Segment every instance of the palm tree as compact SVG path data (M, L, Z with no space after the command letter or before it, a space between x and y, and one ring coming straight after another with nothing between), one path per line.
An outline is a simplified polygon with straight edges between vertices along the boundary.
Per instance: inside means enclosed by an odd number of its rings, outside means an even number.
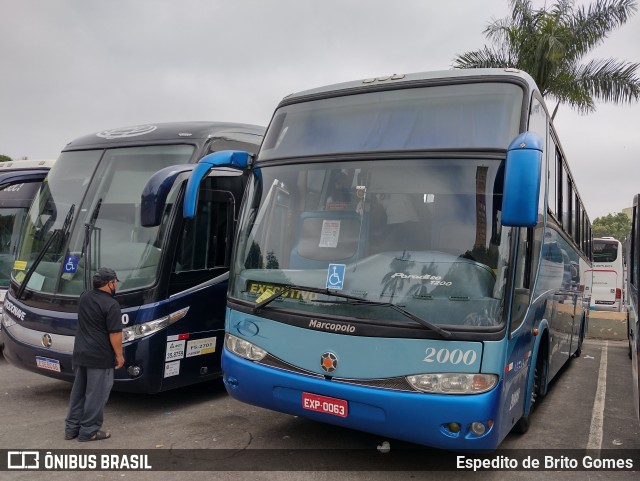
M640 64L611 59L591 60L585 63L579 63L589 51L604 41L610 31L623 24L637 9L637 0L597 0L592 5L575 7L574 0L557 0L555 4L538 10L533 9L531 0L509 0L512 10L511 16L500 20L493 19L484 32L485 36L494 43L495 49L486 46L482 49L465 53L454 59L454 68L484 68L493 67L516 68L528 72L534 79L543 95L551 97L558 102L553 113L554 118L560 103L564 103L584 114L595 111L594 99L619 104L640 99L640 81L635 74Z

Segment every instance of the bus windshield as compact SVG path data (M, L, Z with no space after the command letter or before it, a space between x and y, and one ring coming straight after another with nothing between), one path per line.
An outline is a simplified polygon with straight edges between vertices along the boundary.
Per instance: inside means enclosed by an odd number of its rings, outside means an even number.
M27 213L29 205L41 182L28 182L24 183L14 184L6 187L0 191L0 288L7 288L8 286L16 248L17 246L21 228Z
M382 160L370 162L309 163L263 167L249 185L240 230L230 295L232 299L254 305L282 288L288 291L263 308L261 316L269 309L283 309L308 312L316 316L338 316L394 325L412 323L402 313L379 304L388 303L400 306L433 324L496 328L502 324L501 310L509 248L510 229L500 225L503 165L500 159L447 159ZM374 302L335 302L336 298L303 287L326 289Z
M611 240L611 241L600 239L594 239L593 244L593 258L594 262L599 263L607 263L616 262L618 255L618 248L619 242L616 240Z
M507 83L473 83L379 91L299 103L283 106L276 111L259 154L258 160L333 153L464 148L489 148L504 149L518 132L522 107L523 91L518 85Z
M110 266L118 273L120 290L127 290L148 286L154 283L162 249L162 226L149 228L141 226L139 213L141 193L146 182L152 174L164 167L189 162L194 152L193 145L165 145L63 152L37 194L26 219L13 271L13 279L20 284L32 269L26 288L39 292L78 295L91 285L85 285L84 274L86 267L91 274L99 266ZM44 248L44 254L32 270L33 265Z
M19 208L14 207L10 208L0 207L0 287L5 288L9 286L9 278L13 263L14 257L14 251L17 241L19 228L27 211L27 207Z

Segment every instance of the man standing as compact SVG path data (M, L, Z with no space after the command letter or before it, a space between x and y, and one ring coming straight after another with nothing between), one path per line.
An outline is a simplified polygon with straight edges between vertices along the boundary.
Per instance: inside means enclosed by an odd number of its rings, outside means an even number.
M81 441L95 441L110 438L110 433L101 430L103 422L103 411L109 396L114 381L114 369L121 368L124 364L122 349L122 324L120 306L114 298L117 289L118 277L113 269L100 267L93 277L93 290L84 292L79 298L78 309L78 327L75 338L72 362L75 378L70 396L69 409L65 426L65 440L77 438Z

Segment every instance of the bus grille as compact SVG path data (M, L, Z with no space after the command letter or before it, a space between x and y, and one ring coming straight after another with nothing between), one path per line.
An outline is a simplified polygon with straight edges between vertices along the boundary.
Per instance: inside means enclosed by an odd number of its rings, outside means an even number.
M334 377L330 377L331 382L336 382L382 389L417 392L407 381L405 377L398 377L379 379L354 379ZM269 354L257 364L260 364L282 370L319 379L325 379L327 376L301 369Z

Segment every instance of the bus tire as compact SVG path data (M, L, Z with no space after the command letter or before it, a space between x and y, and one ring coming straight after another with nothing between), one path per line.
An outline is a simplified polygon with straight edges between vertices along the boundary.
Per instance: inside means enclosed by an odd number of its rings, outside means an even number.
M537 356L536 364L533 375L534 376L533 385L531 392L529 415L524 415L517 421L512 430L515 434L525 434L529 429L531 422L531 417L538 401L542 399L546 393L546 363L544 360L542 349L540 349Z
M579 335L578 346L572 357L577 358L581 356L583 342L585 337L585 317L583 313Z
M628 353L629 359L633 359L632 352L632 347L633 349L630 332L631 334L631 324L629 312L627 310L627 331L628 349Z

